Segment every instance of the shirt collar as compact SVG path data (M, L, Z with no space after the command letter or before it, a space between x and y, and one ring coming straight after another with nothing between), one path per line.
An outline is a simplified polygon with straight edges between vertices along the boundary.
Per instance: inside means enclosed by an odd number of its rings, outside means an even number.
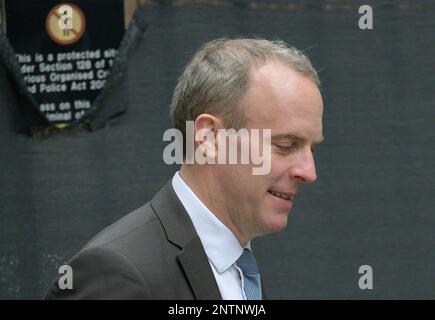
M225 271L234 264L243 252L243 249L235 236L228 227L223 224L202 202L184 181L177 171L172 180L172 185L176 194L189 215L203 245L206 253L209 259L218 272L221 273ZM251 249L249 240L245 248Z

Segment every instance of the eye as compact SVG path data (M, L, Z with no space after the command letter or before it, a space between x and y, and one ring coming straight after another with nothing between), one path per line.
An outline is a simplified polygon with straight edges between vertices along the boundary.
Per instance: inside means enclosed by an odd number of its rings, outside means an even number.
M274 145L278 148L277 149L283 152L288 152L294 149L295 145L294 143L289 143L291 144L276 144Z

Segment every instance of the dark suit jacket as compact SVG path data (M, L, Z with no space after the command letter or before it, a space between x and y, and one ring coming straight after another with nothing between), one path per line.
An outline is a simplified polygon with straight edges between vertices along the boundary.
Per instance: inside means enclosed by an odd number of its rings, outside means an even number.
M154 197L150 202L129 214L105 229L92 239L69 263L73 271L73 289L67 289L61 290L58 285L58 279L55 280L45 299L204 299L217 300L222 299L209 262L199 238L187 213L175 193L170 180Z

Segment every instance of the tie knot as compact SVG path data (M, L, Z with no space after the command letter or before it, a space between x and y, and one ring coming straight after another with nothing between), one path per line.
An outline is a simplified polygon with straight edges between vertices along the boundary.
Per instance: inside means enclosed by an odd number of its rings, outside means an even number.
M242 254L238 259L236 263L243 272L243 273L248 274L255 275L259 274L258 266L255 258L251 250L245 248Z

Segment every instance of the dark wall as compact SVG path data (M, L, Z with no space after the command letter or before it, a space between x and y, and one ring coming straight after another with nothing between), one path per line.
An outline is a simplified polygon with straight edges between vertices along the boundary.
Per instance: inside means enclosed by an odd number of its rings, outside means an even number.
M297 199L286 230L254 241L257 256L270 297L282 299L327 298L433 298L435 294L435 209L434 156L435 11L434 1L291 1L202 1L148 2L143 11L148 27L138 47L130 54L123 78L122 95L109 98L105 105L119 104L122 96L129 97L121 102L128 105L127 113L111 122L104 128L92 132L78 129L42 138L15 133L15 125L22 115L18 112L19 94L4 66L0 62L0 298L42 298L59 268L99 230L147 201L178 168L163 164L163 131L170 127L168 107L176 80L188 59L201 44L214 38L243 35L280 39L306 51L317 68L323 84L325 140L316 153L318 182L305 188ZM360 30L358 8L361 4L371 4L374 11L374 30ZM374 290L360 290L358 268L366 264L371 265L374 272Z

